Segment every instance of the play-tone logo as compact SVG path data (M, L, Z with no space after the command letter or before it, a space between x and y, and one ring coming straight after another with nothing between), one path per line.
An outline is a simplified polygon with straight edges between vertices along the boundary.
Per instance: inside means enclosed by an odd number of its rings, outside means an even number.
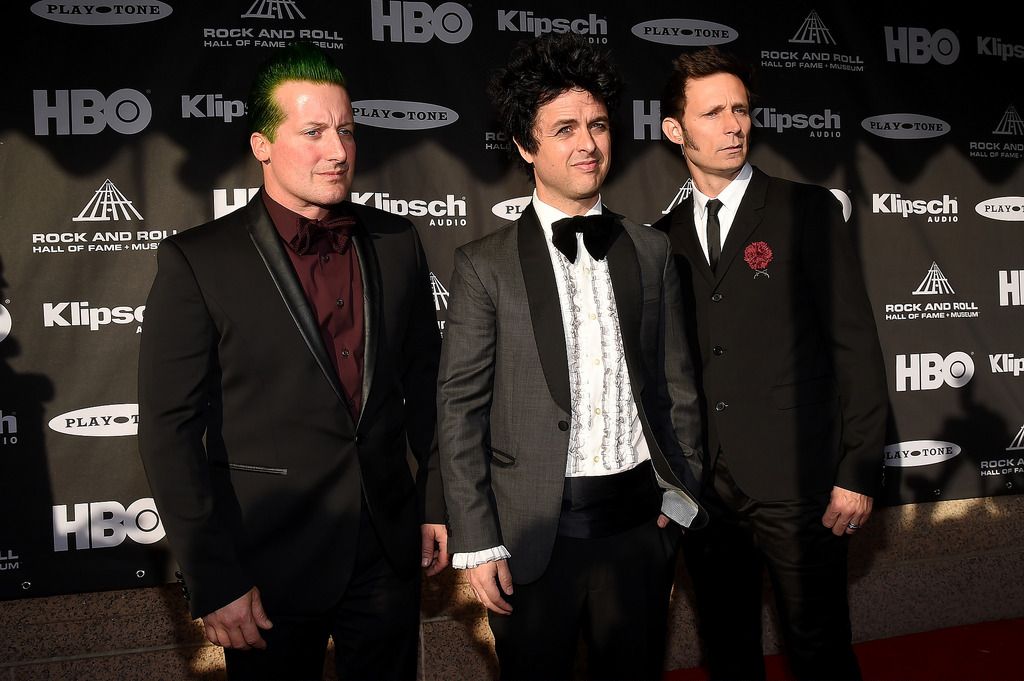
M1024 196L1006 196L989 199L978 203L974 208L979 215L990 219L1002 221L1024 221Z
M950 460L959 455L962 451L960 446L951 442L927 440L916 440L887 445L884 449L884 465L890 467L913 467L929 465Z
M4 305L0 304L0 342L4 341L10 333L13 322L9 310Z
M517 220L532 200L532 195L517 197L500 202L491 207L492 213L498 217L512 221Z
M80 25L114 25L137 24L159 20L169 16L173 11L171 6L158 0L147 0L137 3L112 2L103 0L69 0L62 2L53 2L49 0L40 0L31 6L32 13L42 18L62 23Z
M880 137L891 139L922 139L938 137L949 133L951 129L950 124L940 119L924 115L908 113L895 113L875 116L867 118L862 121L862 127L870 133Z
M729 26L708 21L682 18L668 18L647 21L634 25L630 31L637 37L654 43L684 46L701 46L718 45L735 41L739 36L739 32Z
M361 100L352 103L355 123L375 127L402 130L419 130L442 127L455 123L459 118L459 114L453 110L439 105L427 103L393 100Z
M139 405L125 403L88 407L68 412L52 418L48 424L50 429L63 434L78 436L97 437L116 437L137 435Z

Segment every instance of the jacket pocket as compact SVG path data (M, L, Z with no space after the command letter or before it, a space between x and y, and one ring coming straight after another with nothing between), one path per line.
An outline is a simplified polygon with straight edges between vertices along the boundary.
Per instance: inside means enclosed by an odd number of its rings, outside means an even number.
M213 462L212 465L218 467L241 471L285 476L289 473L287 468L270 467L230 462Z
M771 397L777 409L788 409L803 405L822 403L834 398L835 392L831 376L826 376L796 383L774 386L771 390Z
M504 467L507 467L515 465L516 461L515 457L507 453L492 447L490 450L493 464Z

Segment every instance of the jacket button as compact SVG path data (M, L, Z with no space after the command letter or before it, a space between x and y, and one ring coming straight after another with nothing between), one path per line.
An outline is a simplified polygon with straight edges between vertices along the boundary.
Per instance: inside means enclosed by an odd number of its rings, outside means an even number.
M569 423L566 421L562 420L558 422L558 427L561 431L565 431L569 430Z
M720 356L724 354L725 354L725 348L721 346L717 345L713 347L713 354L716 356Z
M727 403L723 401L719 401L715 406L715 410L719 412L723 411L728 407Z
M711 297L711 301L717 302L721 301L723 297L721 293L714 293Z

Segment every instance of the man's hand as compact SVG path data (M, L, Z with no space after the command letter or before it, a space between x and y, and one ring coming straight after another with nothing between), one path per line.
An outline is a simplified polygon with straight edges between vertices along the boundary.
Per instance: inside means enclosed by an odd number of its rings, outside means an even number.
M246 594L202 618L207 638L211 643L228 648L243 650L254 648L265 649L266 643L260 633L260 629L269 629L273 626L263 609L258 588L254 586Z
M502 593L512 596L513 590L511 574L506 559L501 560L487 562L468 570L469 576L469 582L477 599L489 610L495 613L505 615L511 614L512 608L502 597Z
M663 514L659 514L659 516L656 522L659 528L664 529L668 526L670 522L672 522L670 518Z
M450 557L447 548L447 527L442 524L421 524L421 567L426 568L426 576L433 576L439 573L448 566Z
M835 535L851 534L865 525L872 511L873 501L871 497L838 487L833 487L829 504L824 513L822 521L825 526L831 528Z

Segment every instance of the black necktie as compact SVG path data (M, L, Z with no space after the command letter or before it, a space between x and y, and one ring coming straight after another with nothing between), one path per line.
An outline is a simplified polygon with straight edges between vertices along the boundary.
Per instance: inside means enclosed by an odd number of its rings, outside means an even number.
M706 228L709 253L709 261L712 272L715 271L720 257L721 247L720 224L718 218L718 212L723 205L721 201L716 199L712 199L707 202L706 208L707 214L707 221Z
M289 246L299 255L305 255L316 252L316 246L319 240L323 238L330 239L331 249L339 253L344 253L347 249L350 242L351 228L356 222L352 216L338 216L320 220L316 220L305 218L300 218L296 235L289 241Z
M566 256L569 261L575 263L577 255L577 233L582 233L585 247L595 260L601 260L606 256L612 244L622 229L621 225L615 217L609 214L602 213L588 216L576 216L555 221L552 226L552 241L555 247Z

